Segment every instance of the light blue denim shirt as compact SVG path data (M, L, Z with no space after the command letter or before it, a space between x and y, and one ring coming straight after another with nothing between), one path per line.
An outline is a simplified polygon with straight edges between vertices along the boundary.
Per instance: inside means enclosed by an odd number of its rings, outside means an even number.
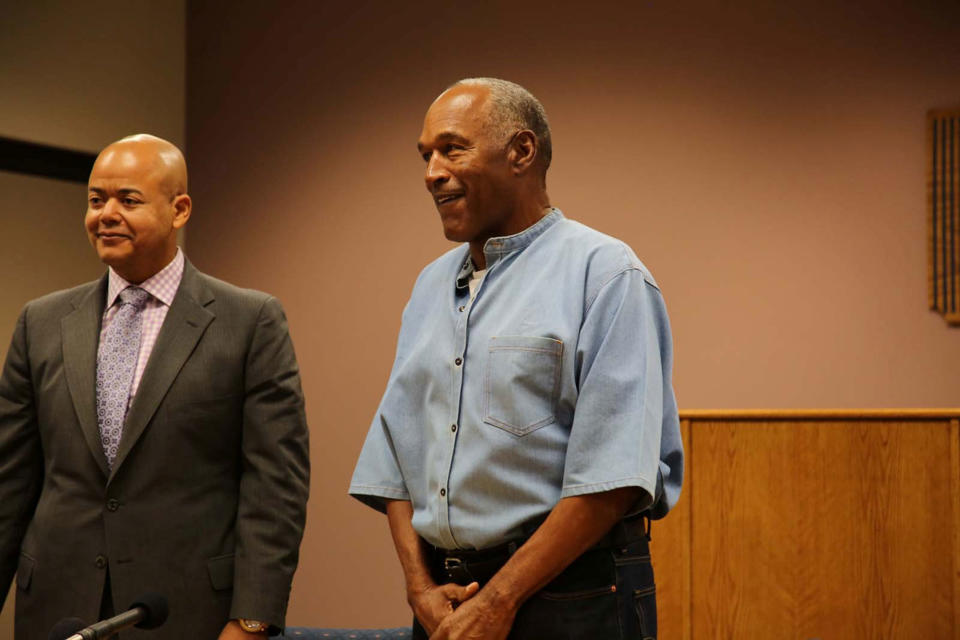
M489 239L484 248L488 270L471 302L467 284L473 269L467 245L459 246L426 267L419 276L403 315L395 362L384 395L359 457L349 490L353 496L382 511L388 498L412 501L414 529L431 544L448 549L484 549L524 534L524 527L545 517L561 498L635 485L645 492L637 509L651 508L655 518L663 515L678 500L683 474L683 455L676 403L671 383L672 343L663 297L649 272L626 244L566 218L555 209L519 235Z

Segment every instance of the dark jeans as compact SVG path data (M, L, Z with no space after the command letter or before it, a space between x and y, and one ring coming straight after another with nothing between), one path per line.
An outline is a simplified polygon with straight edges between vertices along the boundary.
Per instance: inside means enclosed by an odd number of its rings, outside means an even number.
M647 538L642 534L616 538L615 544L605 544L587 551L542 590L534 595L519 609L508 640L647 640L656 638L656 604L654 579ZM444 558L435 556L432 562L433 577L438 584L450 582L452 577L444 569ZM483 571L483 575L463 575L452 578L458 584L468 584L473 577L483 586L492 575L492 571ZM426 640L428 636L418 621L414 620L413 640ZM477 566L486 568L487 562L480 562Z

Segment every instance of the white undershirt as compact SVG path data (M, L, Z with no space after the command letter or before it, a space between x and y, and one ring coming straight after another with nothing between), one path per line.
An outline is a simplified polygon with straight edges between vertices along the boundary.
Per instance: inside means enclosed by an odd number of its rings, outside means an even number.
M471 302L476 295L476 291L487 271L486 268L482 270L476 270L472 273L468 283Z

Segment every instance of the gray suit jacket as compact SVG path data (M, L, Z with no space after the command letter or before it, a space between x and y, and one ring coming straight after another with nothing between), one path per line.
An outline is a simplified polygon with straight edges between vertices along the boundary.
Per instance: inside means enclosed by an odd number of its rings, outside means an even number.
M46 640L50 628L60 619L74 615L90 623L97 619L107 567L118 612L147 590L167 596L171 615L158 631L124 633L123 638L215 639L228 618L240 616L264 620L282 628L305 519L309 469L307 431L298 368L281 305L267 294L241 289L202 274L188 263L130 408L112 472L102 451L95 408L96 357L107 278L28 302L19 318L0 381L0 590L4 595L15 572L17 582L15 628L16 640Z

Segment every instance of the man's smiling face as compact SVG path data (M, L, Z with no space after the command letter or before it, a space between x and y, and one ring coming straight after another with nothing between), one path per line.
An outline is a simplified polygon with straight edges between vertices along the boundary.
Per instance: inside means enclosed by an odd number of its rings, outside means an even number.
M425 183L436 204L447 239L458 242L484 243L486 239L507 234L514 211L514 180L510 171L507 151L510 139L500 139L493 127L489 126L488 88L480 86L457 86L442 94L428 110L417 147L426 164Z
M105 149L97 159L88 181L88 207L85 218L85 225L89 239L102 262L114 268L121 276L132 282L138 282L155 273L171 260L176 251L176 230L179 226L174 194L168 169L150 144L118 142Z

